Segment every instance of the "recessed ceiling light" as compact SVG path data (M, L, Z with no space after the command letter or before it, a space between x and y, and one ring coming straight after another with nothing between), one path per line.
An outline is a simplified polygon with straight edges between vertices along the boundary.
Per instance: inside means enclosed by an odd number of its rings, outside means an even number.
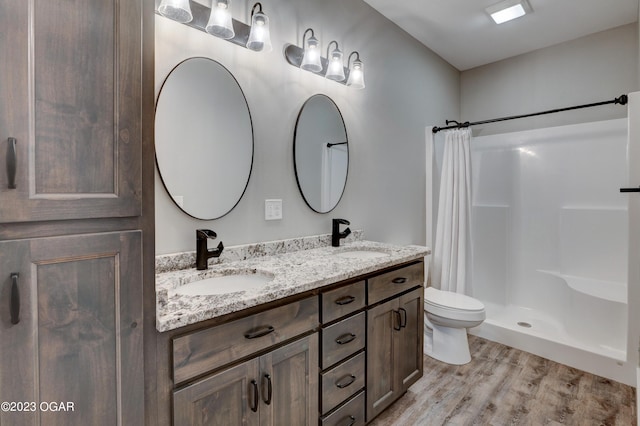
M531 7L526 0L506 0L491 6L485 9L488 14L489 14L496 24L500 24L520 17L532 11Z

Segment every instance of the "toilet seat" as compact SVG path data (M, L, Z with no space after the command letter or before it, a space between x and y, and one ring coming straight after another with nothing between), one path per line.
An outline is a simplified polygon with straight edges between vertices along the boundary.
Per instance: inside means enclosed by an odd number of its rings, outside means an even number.
M486 317L484 304L478 300L465 295L452 292L439 290L432 287L425 288L425 295L424 302L426 311L443 318L465 321L483 321Z

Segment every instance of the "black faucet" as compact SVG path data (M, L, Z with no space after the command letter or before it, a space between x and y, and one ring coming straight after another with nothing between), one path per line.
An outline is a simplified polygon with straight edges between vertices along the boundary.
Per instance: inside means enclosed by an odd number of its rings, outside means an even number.
M347 225L351 225L349 221L344 219L332 219L332 247L340 247L340 239L345 238L351 233L350 229L346 228L343 232L339 232L339 224Z
M218 248L208 249L207 243L208 239L214 239L218 236L214 231L206 229L196 229L196 270L205 270L208 266L208 259L212 257L219 257L224 249L224 245L221 241L217 247Z

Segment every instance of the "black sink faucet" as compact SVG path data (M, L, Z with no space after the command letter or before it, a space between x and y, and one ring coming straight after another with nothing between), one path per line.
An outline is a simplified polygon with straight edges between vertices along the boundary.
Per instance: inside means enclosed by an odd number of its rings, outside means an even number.
M339 232L339 224L347 225L351 225L349 221L344 219L332 219L332 247L340 247L340 239L345 238L351 233L350 229L346 228L343 232Z
M206 229L196 229L196 270L204 270L208 268L208 259L212 257L219 257L224 249L223 243L221 241L215 249L208 249L208 244L207 246L208 239L214 239L218 236L214 231Z

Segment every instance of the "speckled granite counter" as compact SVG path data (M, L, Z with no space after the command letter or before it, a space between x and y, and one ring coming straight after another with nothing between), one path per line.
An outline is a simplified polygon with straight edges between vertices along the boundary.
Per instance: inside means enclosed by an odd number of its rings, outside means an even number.
M307 291L389 267L422 258L430 253L430 249L422 246L399 246L360 240L353 238L336 249L328 244L317 248L302 249L278 253L284 246L292 248L304 247L305 243L290 243L297 239L274 243L273 247L282 247L274 255L264 255L264 250L246 249L244 253L259 253L252 256L242 256L236 259L232 258L210 266L208 270L198 271L194 268L174 270L168 267L160 268L161 272L156 275L156 327L161 332L167 331ZM274 277L274 279L261 288L221 295L197 296L188 296L176 294L174 290L182 285L205 278L236 273L259 273ZM388 254L387 256L368 259L343 258L334 254L352 250L378 251ZM304 237L315 241L314 245L325 244L325 236ZM164 264L171 263L168 259ZM267 243L261 243L262 248Z

